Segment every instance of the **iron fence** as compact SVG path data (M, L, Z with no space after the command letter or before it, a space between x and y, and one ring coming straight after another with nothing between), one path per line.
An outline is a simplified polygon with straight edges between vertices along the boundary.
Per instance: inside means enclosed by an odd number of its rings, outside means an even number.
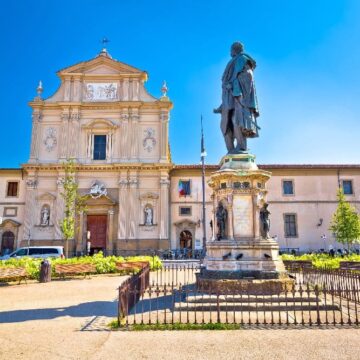
M241 326L291 326L318 326L325 325L330 326L359 325L359 316L357 303L338 296L339 290L334 288L328 290L319 286L301 285L296 286L293 290L270 295L256 295L249 292L236 293L200 292L193 286L156 286L151 286L140 294L137 290L127 292L123 294L127 299L123 304L132 304L131 299L139 299L132 308L123 309L123 313L128 315L118 319L127 327L136 324L171 324L178 323L197 324L214 323L237 324ZM347 291L341 288L342 292Z
M145 289L122 285L119 289L119 322L128 327L134 324L160 324L187 323L201 324L218 322L236 324L243 327L248 326L350 326L359 326L360 274L349 271L340 271L301 269L290 274L294 279L294 285L291 291L287 290L269 295L258 295L249 291L221 293L211 289L207 292L198 290L195 285L196 275L200 270L200 264L182 265L170 264L155 272L150 273L149 286Z

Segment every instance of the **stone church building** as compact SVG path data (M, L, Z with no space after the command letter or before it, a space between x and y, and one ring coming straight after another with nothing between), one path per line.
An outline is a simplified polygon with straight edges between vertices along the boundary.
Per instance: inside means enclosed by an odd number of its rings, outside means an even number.
M105 49L93 59L79 63L61 70L57 73L61 81L60 88L50 97L43 100L41 84L38 89L38 96L29 104L32 108L32 134L29 161L19 169L0 169L0 253L4 254L21 246L34 245L63 245L63 236L59 225L64 213L64 202L61 196L64 174L64 162L71 157L76 162L76 178L81 194L87 194L86 209L78 218L76 235L69 248L73 254L85 253L88 239L93 252L101 250L108 254L148 253L154 250L179 249L202 249L202 209L201 168L197 165L174 165L171 160L168 131L172 103L167 96L165 86L161 97L157 98L148 93L145 87L148 73L113 59ZM339 245L328 229L331 217L336 208L336 189L341 185L348 199L359 209L360 197L360 165L258 165L273 173L268 185L268 198L271 215L271 235L278 239L281 248L305 250L327 248L329 244ZM210 187L206 186L206 237L211 240L215 230ZM206 178L217 169L218 165L207 165Z

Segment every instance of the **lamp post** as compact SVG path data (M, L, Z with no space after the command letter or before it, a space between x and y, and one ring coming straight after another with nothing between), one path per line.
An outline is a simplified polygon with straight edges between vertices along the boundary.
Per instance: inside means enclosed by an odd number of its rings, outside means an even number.
M324 247L324 252L326 252L326 236L324 233L321 237L322 241L323 239Z
M206 253L206 218L205 197L205 158L207 155L204 144L203 126L202 121L202 114L201 117L201 154L202 174L202 215L203 235L202 243L204 257Z

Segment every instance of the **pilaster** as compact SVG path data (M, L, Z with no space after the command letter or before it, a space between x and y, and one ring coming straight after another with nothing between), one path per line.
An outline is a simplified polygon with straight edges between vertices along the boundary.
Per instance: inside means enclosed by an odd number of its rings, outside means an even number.
M162 111L160 115L161 124L160 125L160 162L167 162L168 160L167 156L168 138L168 124L169 116L168 111Z
M169 237L169 191L170 181L167 174L165 175L161 175L160 180L160 239L168 239Z
M23 240L28 240L29 235L31 238L31 232L33 228L34 224L34 218L35 200L37 185L37 180L35 176L30 176L26 181L26 196L25 201L26 207L25 205L24 223Z
M128 187L129 183L126 172L122 172L124 173L120 173L119 180L119 200L118 229L118 239L126 239L127 234L128 212L128 206L127 208L128 200Z

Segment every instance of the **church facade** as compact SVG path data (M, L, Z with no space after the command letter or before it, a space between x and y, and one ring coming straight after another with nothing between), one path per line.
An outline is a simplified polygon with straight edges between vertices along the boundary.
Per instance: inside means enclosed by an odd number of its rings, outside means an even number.
M70 254L84 254L89 240L92 253L101 250L108 254L148 253L154 250L181 249L195 250L202 248L202 207L201 168L196 165L174 165L171 160L168 131L172 103L167 96L165 86L161 98L155 98L146 91L147 72L115 60L104 50L93 59L62 69L57 73L62 83L55 94L44 100L41 95L42 87L38 87L38 96L29 104L32 108L32 135L29 161L19 169L0 169L0 252L3 254L22 246L35 245L64 245L60 224L64 214L63 185L64 163L68 159L74 159L79 193L87 195L86 210L77 217L76 236L69 244ZM268 184L268 198L271 215L271 235L278 239L280 247L304 250L325 248L330 244L336 245L336 240L328 230L331 217L336 208L336 189L342 185L347 197L359 210L360 198L360 165L259 165L273 174ZM206 185L206 239L214 238L215 223L211 188ZM217 165L207 165L206 178L217 169Z

